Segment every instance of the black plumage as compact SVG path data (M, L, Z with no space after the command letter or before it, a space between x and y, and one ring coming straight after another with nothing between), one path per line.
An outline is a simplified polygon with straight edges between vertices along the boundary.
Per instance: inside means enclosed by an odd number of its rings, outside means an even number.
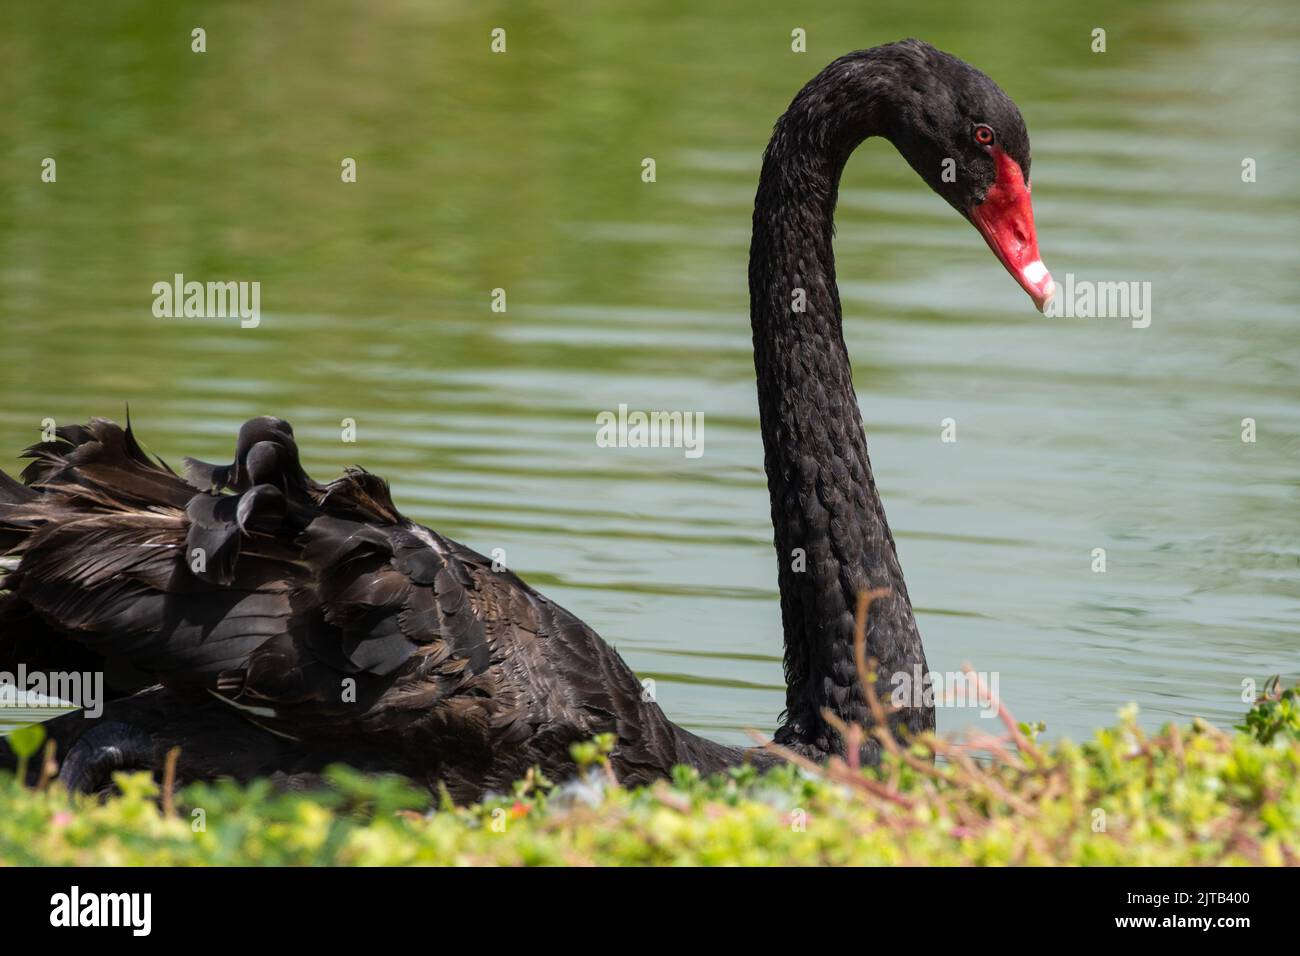
M21 484L0 474L0 551L10 556L0 607L0 667L105 670L113 693L102 729L89 736L80 717L50 722L80 788L98 786L128 751L148 765L179 743L181 780L223 775L308 780L333 761L406 774L466 799L506 786L535 764L555 778L574 771L569 746L603 732L616 735L613 769L626 784L650 781L682 762L709 771L769 754L705 741L670 722L620 657L584 623L487 558L400 515L383 480L358 468L322 485L304 473L291 426L264 416L245 423L228 466L186 460L187 480L144 453L131 430L101 419L59 429L57 439L32 446ZM890 595L874 606L867 640L887 693L893 675L925 672L925 659L895 546L872 474L843 337L831 242L838 179L850 152L868 135L886 135L931 185L961 210L983 198L992 173L962 145L972 117L999 122L1009 151L1028 173L1028 140L1014 106L986 76L923 43L907 41L842 57L808 83L775 126L756 195L749 274L753 341L784 625L787 711L776 741L817 759L842 752L844 744L822 709L849 721L872 722L853 663L853 610L858 592L888 586ZM933 707L908 703L889 718L901 734L934 728ZM940 182L936 156L963 157L957 183ZM793 291L802 290L807 306L791 309Z
M29 448L31 486L4 485L0 528L22 536L10 550L21 562L8 576L0 620L40 625L43 643L20 642L29 670L76 647L97 667L120 658L134 679L115 684L106 717L119 726L151 733L160 753L175 742L185 749L182 772L195 776L314 771L340 758L446 783L465 798L508 783L536 763L561 778L573 768L568 746L607 731L619 735L615 766L631 780L648 779L691 755L711 768L743 760L743 751L706 744L672 726L621 659L580 621L480 554L408 521L395 509L383 480L357 469L324 486L303 474L288 424L260 418L241 429L240 458L225 468L190 462L192 485L143 453L131 432L103 419L59 431L58 440ZM238 748L215 754L199 737L241 740ZM19 641L0 638L6 658L19 652ZM87 779L84 759L77 759L78 781ZM76 722L62 721L58 729L77 734Z

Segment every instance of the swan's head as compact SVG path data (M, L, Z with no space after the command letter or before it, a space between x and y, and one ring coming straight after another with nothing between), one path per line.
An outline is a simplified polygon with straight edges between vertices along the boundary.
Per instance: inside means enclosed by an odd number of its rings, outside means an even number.
M987 75L956 58L915 40L891 45L899 49L888 97L892 106L884 120L885 134L923 179L976 227L1000 261L1039 307L1043 311L1056 288L1039 255L1030 198L1030 143L1023 119L1014 102Z

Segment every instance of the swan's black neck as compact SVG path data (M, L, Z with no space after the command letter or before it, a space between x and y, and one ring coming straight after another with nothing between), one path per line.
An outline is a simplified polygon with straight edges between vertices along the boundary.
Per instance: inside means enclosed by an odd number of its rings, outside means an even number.
M857 593L889 586L891 595L872 604L867 655L880 661L877 689L887 704L895 673L925 672L924 654L894 544L872 473L843 334L832 244L834 211L840 175L851 152L867 136L887 133L895 120L897 75L890 65L871 63L868 55L833 63L800 93L777 125L765 156L755 207L749 273L752 321L761 423L779 569L787 685L786 716L776 740L815 756L842 752L842 741L821 715L825 707L849 722L872 723L855 670L852 641ZM914 730L933 728L933 708L911 707L897 714L896 720Z

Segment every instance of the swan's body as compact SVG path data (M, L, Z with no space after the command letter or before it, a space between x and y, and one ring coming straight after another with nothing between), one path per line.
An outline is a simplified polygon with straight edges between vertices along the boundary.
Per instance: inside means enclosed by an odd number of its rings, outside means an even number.
M142 452L129 431L102 420L61 432L62 441L40 446L24 477L42 491L9 485L6 526L33 525L21 567L12 577L13 601L30 615L17 651L28 662L53 646L76 659L65 669L99 670L109 661L109 684L128 696L107 706L104 719L116 725L158 729L155 750L176 741L183 745L183 775L207 775L206 764L237 776L312 772L340 759L446 784L458 795L510 784L534 764L560 776L570 766L569 745L608 731L619 736L618 771L632 781L648 780L678 762L718 768L742 759L740 752L701 740L670 723L617 654L581 621L472 550L407 520L394 509L382 480L357 471L321 487L300 472L289 426L275 419L254 419L241 429L238 460L254 465L215 477L234 494L202 492ZM218 470L192 462L190 477L207 486ZM161 675L167 689L146 690ZM70 632L82 642L60 642Z
M603 732L617 735L611 765L625 783L645 782L684 762L707 771L769 755L706 741L672 724L615 651L584 623L481 555L401 516L380 479L358 470L322 486L303 473L290 426L261 417L242 427L232 466L190 465L187 481L143 453L131 432L103 420L59 430L59 439L33 447L23 485L0 475L0 552L19 558L0 608L0 669L105 671L114 695L101 722L66 717L52 723L71 786L94 788L118 765L155 766L170 746L181 745L180 778L312 775L334 761L447 785L458 798L504 787L535 764L556 778L572 772L571 745ZM775 127L756 197L750 267L751 314L786 646L787 714L775 740L816 760L842 751L845 743L822 714L871 723L852 660L853 607L859 591L886 586L890 593L873 607L867 642L886 689L892 675L925 673L925 659L895 547L872 476L841 329L830 236L837 185L847 156L868 135L888 136L935 189L970 218L1041 306L1051 288L1041 280L1027 198L1028 142L1016 107L982 73L922 43L907 41L843 57L810 81ZM934 708L916 702L888 718L900 733L933 729ZM965 141L972 124L999 129L997 144ZM958 180L940 178L945 147L957 158ZM798 288L806 307L791 309Z

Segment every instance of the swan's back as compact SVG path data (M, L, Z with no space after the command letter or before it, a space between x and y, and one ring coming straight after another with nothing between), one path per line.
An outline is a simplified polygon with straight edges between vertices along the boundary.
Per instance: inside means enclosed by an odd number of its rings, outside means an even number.
M115 694L126 695L161 681L176 700L212 695L254 729L304 750L393 752L395 770L412 759L465 793L506 786L534 764L561 774L571 768L569 746L601 733L617 734L616 769L630 783L663 775L677 762L729 764L736 753L686 734L669 723L620 657L585 624L482 555L405 518L394 506L385 481L358 468L323 486L303 473L291 427L264 417L245 424L231 466L189 462L189 482L143 452L131 431L103 419L59 430L57 440L33 446L23 484L0 478L0 550L21 559L3 582L9 592L0 608L0 658L34 668L72 663L104 670Z

